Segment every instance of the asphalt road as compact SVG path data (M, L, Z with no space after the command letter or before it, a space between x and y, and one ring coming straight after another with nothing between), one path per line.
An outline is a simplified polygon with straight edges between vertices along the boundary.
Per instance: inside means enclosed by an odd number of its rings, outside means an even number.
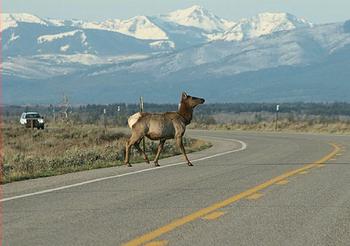
M350 245L350 136L313 135L309 134L256 133L215 131L191 131L186 134L208 140L215 144L212 148L189 155L195 166L190 168L184 164L181 156L160 160L161 168L151 168L146 164L135 165L131 168L119 167L89 171L4 185L2 202L3 218L3 245L158 245L337 245Z

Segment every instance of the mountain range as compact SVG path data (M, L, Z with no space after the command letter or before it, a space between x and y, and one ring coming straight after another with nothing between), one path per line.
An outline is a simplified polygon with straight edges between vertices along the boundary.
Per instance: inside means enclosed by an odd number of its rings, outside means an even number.
M286 13L261 13L253 17L234 21L221 18L199 6L195 6L156 16L137 16L126 20L114 19L99 22L51 19L23 13L1 14L1 21L3 65L3 100L5 104L57 103L64 93L70 97L73 103L95 103L136 102L141 94L148 102L177 102L179 93L183 90L193 94L207 98L209 102L294 101L350 101L350 97L346 92L350 87L348 79L350 74L350 21L338 23L314 24L305 19Z

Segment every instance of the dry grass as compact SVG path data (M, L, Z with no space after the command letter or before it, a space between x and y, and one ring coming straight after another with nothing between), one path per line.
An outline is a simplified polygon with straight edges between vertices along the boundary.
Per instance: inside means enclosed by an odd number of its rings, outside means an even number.
M284 132L293 132L316 133L321 133L344 134L350 134L350 122L332 122L328 123L310 120L308 121L300 121L296 122L285 119L278 122L278 126L277 130ZM275 121L263 121L258 123L250 123L214 124L210 125L200 124L193 124L191 128L204 129L232 130L253 131L275 131Z
M4 152L3 183L32 178L56 175L83 170L121 165L123 164L125 147L128 136L117 128L109 128L105 130L101 127L93 125L85 125L75 126L63 124L41 130L36 130L26 129L20 126L7 125L2 129L4 140ZM201 140L189 139L185 139L184 143L188 152L197 151L208 147L211 145ZM178 154L180 153L174 146L174 142L168 141L165 146L161 158ZM153 159L158 143L149 141L146 141L146 149L149 156ZM133 148L131 155L131 160L135 162L139 162L143 160Z

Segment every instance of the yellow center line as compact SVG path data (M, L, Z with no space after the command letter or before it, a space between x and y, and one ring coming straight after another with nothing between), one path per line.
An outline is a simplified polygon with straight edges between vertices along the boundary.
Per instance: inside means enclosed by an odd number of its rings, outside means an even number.
M307 174L309 172L307 171L303 171L299 172L299 174Z
M169 243L168 242L167 240L163 240L161 241L153 241L146 244L144 245L147 246L165 246Z
M263 196L265 194L258 193L256 193L251 195L247 197L246 198L246 199L251 200L256 200Z
M287 180L282 180L275 183L279 185L284 185L290 182Z
M222 201L215 203L208 207L199 210L191 214L181 218L175 220L166 225L152 231L123 244L125 246L134 246L141 245L152 240L181 226L188 223L205 216L206 215L213 212L218 209L225 207L233 203L256 193L282 180L286 179L299 173L310 169L315 167L320 164L324 163L333 157L339 152L340 148L335 144L331 143L333 150L328 154L319 160L311 164L308 164L300 168L287 172L269 180L261 184L240 193Z
M203 219L209 220L213 220L218 218L225 214L225 212L220 211L216 211L214 212L209 214L203 217Z

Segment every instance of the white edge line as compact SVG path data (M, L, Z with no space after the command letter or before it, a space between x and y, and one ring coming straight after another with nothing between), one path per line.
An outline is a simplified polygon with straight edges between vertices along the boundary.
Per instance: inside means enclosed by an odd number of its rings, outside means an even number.
M186 164L186 162L177 162L179 163L175 163L162 166L144 169L132 172L116 175L100 178L90 180L69 185L57 187L57 188L48 189L36 192L5 198L1 199L0 202L4 202L18 199L37 195L58 191L75 187L84 185L98 182L111 179L127 176L136 174L146 172L157 170L164 168L175 166L179 165ZM210 138L214 139L232 141L237 142L241 144L241 148L220 153L205 157L200 158L198 159L192 160L192 162L196 162L209 159L228 154L245 150L247 148L247 144L245 142L235 139L220 138L216 137L202 136L205 138Z

